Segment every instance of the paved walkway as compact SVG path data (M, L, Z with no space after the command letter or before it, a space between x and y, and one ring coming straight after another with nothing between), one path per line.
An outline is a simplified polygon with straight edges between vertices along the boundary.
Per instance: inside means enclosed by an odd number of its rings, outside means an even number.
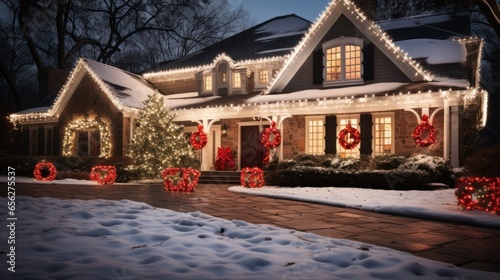
M230 185L199 185L194 193L176 193L166 192L162 185L141 186L121 185L102 186L18 184L16 186L16 196L23 196L88 199L106 199L115 200L126 199L143 202L156 207L169 209L180 212L199 211L215 216L227 219L238 219L253 223L268 224L280 227L315 233L327 237L348 239L388 247L430 259L449 263L466 268L488 271L500 272L500 229L464 225L433 221L369 212L356 209L345 208L234 193L227 190ZM2 188L0 195L6 196L6 188Z

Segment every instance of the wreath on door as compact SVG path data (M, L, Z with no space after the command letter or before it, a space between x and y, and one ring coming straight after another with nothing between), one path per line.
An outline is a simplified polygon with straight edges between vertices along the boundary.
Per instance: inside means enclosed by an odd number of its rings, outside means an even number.
M338 141L339 143L343 148L348 150L353 149L360 143L360 133L357 129L352 127L350 123L348 123L345 128L341 130L338 136Z

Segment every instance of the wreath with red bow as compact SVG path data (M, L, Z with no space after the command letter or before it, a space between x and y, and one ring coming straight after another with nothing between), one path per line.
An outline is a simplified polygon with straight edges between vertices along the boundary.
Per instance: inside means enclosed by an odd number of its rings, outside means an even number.
M203 130L203 125L198 125L198 131L195 132L191 135L190 140L191 144L195 150L199 150L203 148L207 143L207 135Z
M57 174L57 170L55 166L52 162L48 161L41 161L36 164L34 171L34 176L37 181L53 181L55 178Z
M114 184L117 176L116 166L95 166L91 168L90 178L91 180L96 182L100 184Z
M201 173L197 170L192 168L166 168L162 174L164 181L165 189L168 191L193 192L198 183L199 178Z
M270 128L266 128L263 133L261 143L268 149L273 149L277 147L281 144L281 135L279 129L276 128L276 124L273 120L271 123L271 127ZM273 135L273 137L271 140L271 135Z
M423 115L422 118L422 123L415 128L412 134L412 137L418 147L427 147L432 145L436 142L436 138L437 132L433 125L429 123L427 115ZM428 135L426 139L422 139L422 132L424 131L428 131Z
M348 123L345 128L341 130L338 136L338 141L341 146L345 149L349 150L355 148L360 142L360 133L357 129L352 127L350 123Z

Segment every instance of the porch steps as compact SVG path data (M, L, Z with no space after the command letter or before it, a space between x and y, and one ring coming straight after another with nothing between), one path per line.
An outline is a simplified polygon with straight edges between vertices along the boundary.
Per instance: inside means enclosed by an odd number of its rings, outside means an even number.
M240 171L201 171L201 175L199 179L199 183L202 184L232 184L239 185L240 183Z

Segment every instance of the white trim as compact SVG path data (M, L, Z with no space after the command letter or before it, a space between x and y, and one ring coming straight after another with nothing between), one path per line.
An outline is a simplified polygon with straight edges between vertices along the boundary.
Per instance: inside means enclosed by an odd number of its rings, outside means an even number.
M305 132L304 134L305 138L305 151L303 151L307 154L311 154L309 152L310 143L308 142L310 141L309 136L309 122L311 121L318 120L322 121L323 132L322 139L322 145L323 149L321 154L324 154L325 146L326 145L324 137L325 137L325 115L317 115L313 116L306 116L305 119Z
M392 118L391 119L391 150L390 154L394 154L395 152L395 112L382 112L378 113L372 113L372 124L373 122L372 129L372 148L373 152L372 154L373 156L377 156L376 151L376 133L375 133L377 123L375 122L375 118L388 117Z

